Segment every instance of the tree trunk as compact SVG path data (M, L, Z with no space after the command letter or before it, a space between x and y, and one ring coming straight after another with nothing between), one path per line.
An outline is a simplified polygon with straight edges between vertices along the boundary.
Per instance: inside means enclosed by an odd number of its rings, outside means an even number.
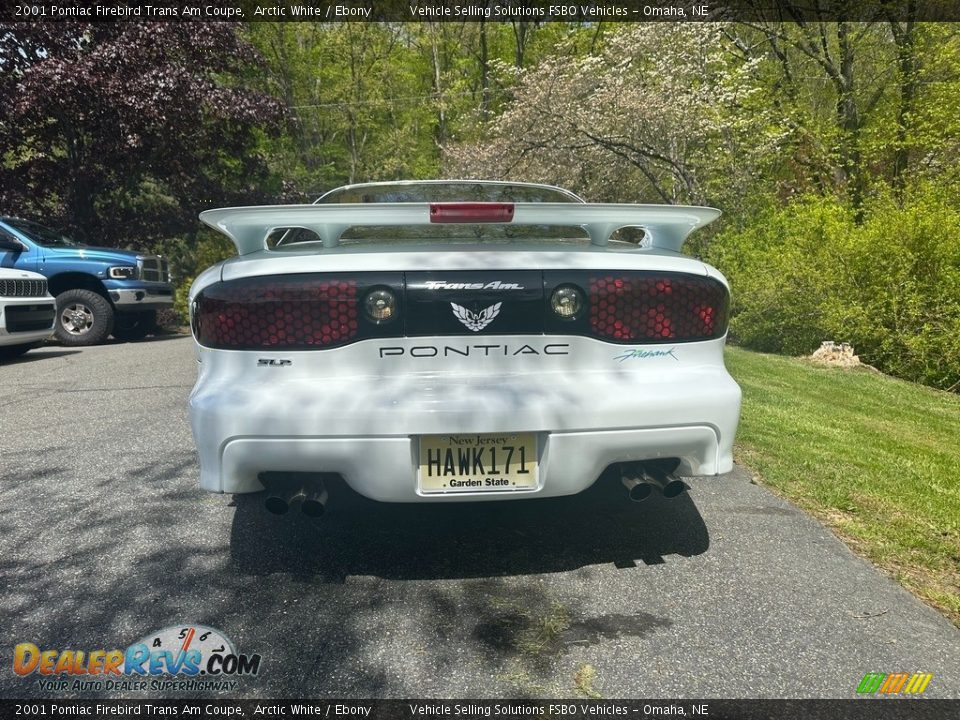
M837 26L837 36L839 48L839 74L836 81L838 86L837 113L837 121L842 133L840 152L841 168L849 189L851 202L857 223L861 222L863 217L864 181L861 165L860 140L861 120L855 90L854 49L850 41L851 28L849 23L839 22Z
M914 43L916 4L911 0L907 5L907 20L903 23L895 21L890 22L892 34L897 47L898 78L899 84L899 102L897 110L897 122L896 141L892 169L892 185L898 197L902 196L905 184L905 175L909 161L909 151L907 144L917 88L917 59Z
M489 119L489 66L488 49L486 29L486 23L482 17L479 22L480 58L481 82L481 118L484 123Z

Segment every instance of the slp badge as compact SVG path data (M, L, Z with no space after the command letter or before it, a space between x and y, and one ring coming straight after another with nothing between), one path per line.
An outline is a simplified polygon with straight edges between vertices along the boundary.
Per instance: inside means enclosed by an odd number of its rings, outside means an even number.
M454 316L471 331L478 332L488 326L497 316L501 307L502 303L497 303L484 309L477 314L455 303L451 303Z

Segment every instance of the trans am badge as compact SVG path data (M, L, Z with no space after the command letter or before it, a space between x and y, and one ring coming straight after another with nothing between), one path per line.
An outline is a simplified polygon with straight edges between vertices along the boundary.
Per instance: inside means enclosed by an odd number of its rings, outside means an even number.
M478 332L488 326L496 317L500 310L502 303L497 303L477 313L475 313L455 303L451 303L454 316L471 331Z

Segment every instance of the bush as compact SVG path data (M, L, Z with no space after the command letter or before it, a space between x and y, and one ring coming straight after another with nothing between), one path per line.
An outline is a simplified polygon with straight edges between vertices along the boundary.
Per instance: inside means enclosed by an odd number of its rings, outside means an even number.
M849 223L841 207L821 201L809 201L780 210L770 209L759 214L746 228L721 232L712 240L704 257L727 275L732 287L732 317L730 333L732 341L761 351L802 355L817 346L825 333L823 314L819 301L824 283L818 258L822 251L822 236L835 234Z
M190 238L179 238L165 243L161 252L166 255L170 264L175 287L174 298L174 310L178 315L180 323L188 322L189 314L188 299L190 287L195 277L206 268L222 260L235 254L235 248L227 238L211 230L204 228Z
M824 339L850 342L864 361L897 376L943 388L954 386L960 379L960 214L947 200L946 193L932 186L915 189L902 204L885 195L876 199L866 208L864 223L856 225L852 213L831 199L807 198L759 215L744 229L721 232L710 245L705 256L730 278L733 294L732 340L751 348L789 354L808 354Z

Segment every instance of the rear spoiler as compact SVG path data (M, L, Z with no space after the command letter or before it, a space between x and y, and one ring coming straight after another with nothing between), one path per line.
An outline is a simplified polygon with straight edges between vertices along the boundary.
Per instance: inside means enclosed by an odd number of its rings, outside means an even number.
M200 214L201 221L226 235L235 245L240 256L266 249L266 238L276 229L301 228L312 230L319 236L327 249L337 247L345 230L358 226L412 226L442 223L580 226L587 232L593 245L606 246L613 232L625 227L642 227L650 235L651 247L678 252L689 234L720 216L720 210L705 207L625 204L539 203L371 203L357 204L251 206L208 210Z

